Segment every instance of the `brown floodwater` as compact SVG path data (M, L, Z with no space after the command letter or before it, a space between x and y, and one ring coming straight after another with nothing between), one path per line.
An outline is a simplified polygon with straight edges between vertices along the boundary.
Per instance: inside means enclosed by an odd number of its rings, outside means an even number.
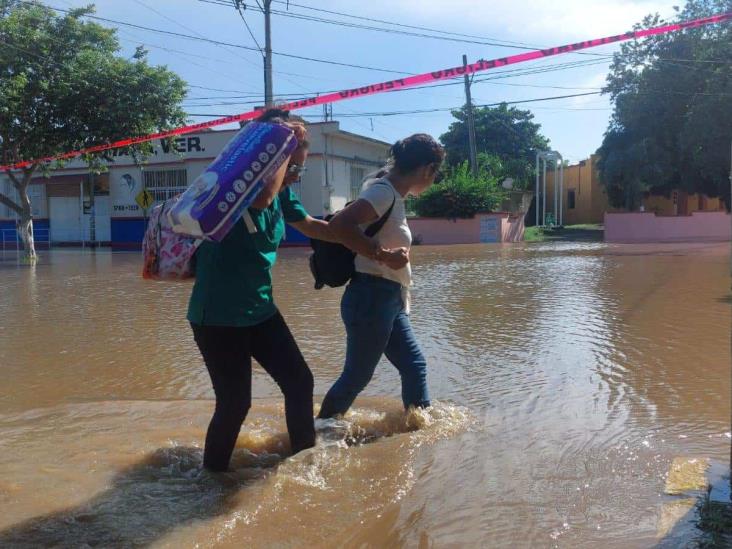
M14 255L0 256L0 547L123 547L680 547L696 534L680 497L663 493L673 460L709 460L718 471L728 461L730 446L730 289L728 244L608 245L591 243L426 247L414 248L413 324L428 361L433 409L407 415L400 410L398 374L385 362L347 417L318 423L318 447L288 458L281 396L272 381L257 367L254 374L255 403L240 436L230 475L209 475L201 470L202 442L213 404L210 383L184 317L191 284L142 281L138 254L60 250L44 254L35 269L18 266ZM340 372L345 350L338 289L312 290L305 250L283 250L275 272L276 299L314 373L317 403Z

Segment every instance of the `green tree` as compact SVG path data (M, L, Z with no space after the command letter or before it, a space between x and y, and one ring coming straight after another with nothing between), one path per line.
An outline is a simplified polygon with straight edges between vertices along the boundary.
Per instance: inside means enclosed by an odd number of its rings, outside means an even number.
M186 116L180 105L186 93L186 83L167 68L150 66L146 59L146 52L140 47L130 60L117 56L119 45L115 31L84 20L83 16L94 12L93 6L72 10L62 17L40 3L0 0L0 146L0 160L5 164L57 155L64 152L177 126L185 122ZM0 195L0 201L18 215L20 232L27 262L35 262L31 205L27 190L34 173L47 172L53 166L36 162L24 169L6 172L15 190L15 196ZM86 157L91 170L102 170L101 157ZM136 146L136 152L149 152L150 144Z
M433 185L418 197L413 204L417 215L427 217L472 218L476 213L493 211L498 207L505 196L505 192L499 184L503 179L504 167L500 159L496 156L480 155L479 160L478 177L473 176L467 160L455 167L448 167L445 179L441 182Z
M600 149L598 166L611 203L616 207L638 208L642 192L668 195L672 189L723 197L729 208L730 198L728 175L730 147L732 139L732 61L732 28L728 23L687 30L624 43L614 58L604 91L609 94L614 105L614 112ZM677 13L676 20L683 21L732 11L732 0L689 0L684 8ZM636 28L645 28L666 23L658 15L646 17Z
M533 122L534 115L530 112L503 104L495 108L487 107L474 108L477 148L479 154L484 153L498 157L503 164L507 175L513 178L517 188L530 188L533 177L536 150L547 150L550 141L540 133L540 124ZM464 107L451 113L457 119L440 138L447 152L447 163L451 166L458 166L469 158L469 145L467 123L467 111Z

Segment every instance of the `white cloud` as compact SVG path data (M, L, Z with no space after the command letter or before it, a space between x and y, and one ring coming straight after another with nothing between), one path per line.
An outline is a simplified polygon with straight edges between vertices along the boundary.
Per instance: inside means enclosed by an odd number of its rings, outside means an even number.
M580 40L617 34L629 30L647 14L658 12L665 16L673 15L673 2L654 0L562 0L558 2L549 2L545 0L499 0L495 1L461 0L371 0L366 4L347 2L330 2L332 9L409 24L433 27L445 30L548 46L558 45ZM364 5L368 5L368 11L361 11Z

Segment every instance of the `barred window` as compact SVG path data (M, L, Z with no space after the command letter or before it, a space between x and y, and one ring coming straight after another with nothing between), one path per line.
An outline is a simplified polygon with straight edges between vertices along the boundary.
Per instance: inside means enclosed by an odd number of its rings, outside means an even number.
M356 200L360 194L361 188L362 183L365 177L366 168L351 165L350 168L350 200Z
M155 202L161 202L173 197L178 194L182 193L188 186L186 169L174 169L170 170L143 170L144 186L153 196Z

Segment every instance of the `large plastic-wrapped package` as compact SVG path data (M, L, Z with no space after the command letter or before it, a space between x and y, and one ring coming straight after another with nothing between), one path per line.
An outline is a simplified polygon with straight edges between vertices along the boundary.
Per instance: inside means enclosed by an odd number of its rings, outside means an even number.
M297 146L297 141L292 130L286 126L268 123L251 122L235 135L219 155L189 187L167 213L174 232L192 237L221 241L256 197L264 183L268 181L289 157Z

